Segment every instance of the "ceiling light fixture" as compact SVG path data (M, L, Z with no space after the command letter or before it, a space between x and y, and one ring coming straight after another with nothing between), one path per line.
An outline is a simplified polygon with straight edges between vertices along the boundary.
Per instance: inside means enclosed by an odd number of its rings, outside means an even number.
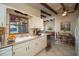
M62 15L62 16L66 16L67 15L67 11L65 11Z

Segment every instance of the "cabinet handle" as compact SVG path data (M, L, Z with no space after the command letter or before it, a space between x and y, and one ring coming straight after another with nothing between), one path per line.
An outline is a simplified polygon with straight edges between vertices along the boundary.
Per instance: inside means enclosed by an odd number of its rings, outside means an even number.
M28 47L30 46L26 47L26 51L30 48Z

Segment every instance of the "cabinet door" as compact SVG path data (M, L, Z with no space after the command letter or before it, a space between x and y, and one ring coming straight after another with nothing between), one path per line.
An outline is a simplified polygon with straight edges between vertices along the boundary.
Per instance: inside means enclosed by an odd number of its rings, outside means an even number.
M40 43L39 38L36 38L35 41L34 46L35 44L34 53L35 51L35 55L39 52L41 48L40 47Z
M40 44L38 43L40 43L37 37L36 39L32 40L27 43L28 44L27 47L28 45L27 52L28 54L26 55L32 56L37 54L41 49L39 46Z
M46 38L47 37L43 36L38 39L40 49L39 47L39 51L40 50L44 49L46 46L47 45L46 41L47 43Z
M46 36L43 36L41 39L41 44L43 45L42 48L45 48L47 45L47 41Z
M32 41L28 41L27 43L26 41L26 56L31 56L32 54L32 50L31 52L32 46L29 45L33 43L34 42L30 43Z
M16 56L25 56L26 54L26 43L23 43L13 46L13 55Z
M6 19L6 9L7 8L3 7L4 6L0 4L0 27L1 27L5 26L3 25L6 24L5 17Z
M37 49L35 42L36 44L36 39L29 41L28 44L28 51L27 49L28 53L27 55L33 56L34 55L38 52L37 51L38 47Z
M41 50L43 45L42 46L42 41L41 37L37 39L38 41L37 40L38 45L37 47L39 52Z
M12 55L17 56L25 56L26 54L26 48L24 47L22 47L17 49L13 52L14 54Z

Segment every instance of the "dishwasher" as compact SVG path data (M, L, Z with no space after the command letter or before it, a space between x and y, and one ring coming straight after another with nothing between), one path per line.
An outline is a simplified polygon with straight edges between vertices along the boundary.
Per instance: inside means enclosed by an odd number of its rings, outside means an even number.
M8 46L6 47L0 48L0 56L12 56L12 52L13 52L12 46Z

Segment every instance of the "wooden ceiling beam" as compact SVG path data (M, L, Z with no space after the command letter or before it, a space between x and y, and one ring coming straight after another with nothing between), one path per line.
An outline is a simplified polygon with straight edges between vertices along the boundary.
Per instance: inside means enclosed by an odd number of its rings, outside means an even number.
M76 3L74 9L75 10L77 10L78 4L79 3Z
M58 13L47 4L45 3L39 3L46 8L51 11L57 15Z
M40 16L46 18L46 16L44 15L42 15Z
M43 13L50 16L52 15L48 13L42 10L41 9L41 13Z
M62 8L63 6L63 11L65 11L65 7L63 3L61 3Z

